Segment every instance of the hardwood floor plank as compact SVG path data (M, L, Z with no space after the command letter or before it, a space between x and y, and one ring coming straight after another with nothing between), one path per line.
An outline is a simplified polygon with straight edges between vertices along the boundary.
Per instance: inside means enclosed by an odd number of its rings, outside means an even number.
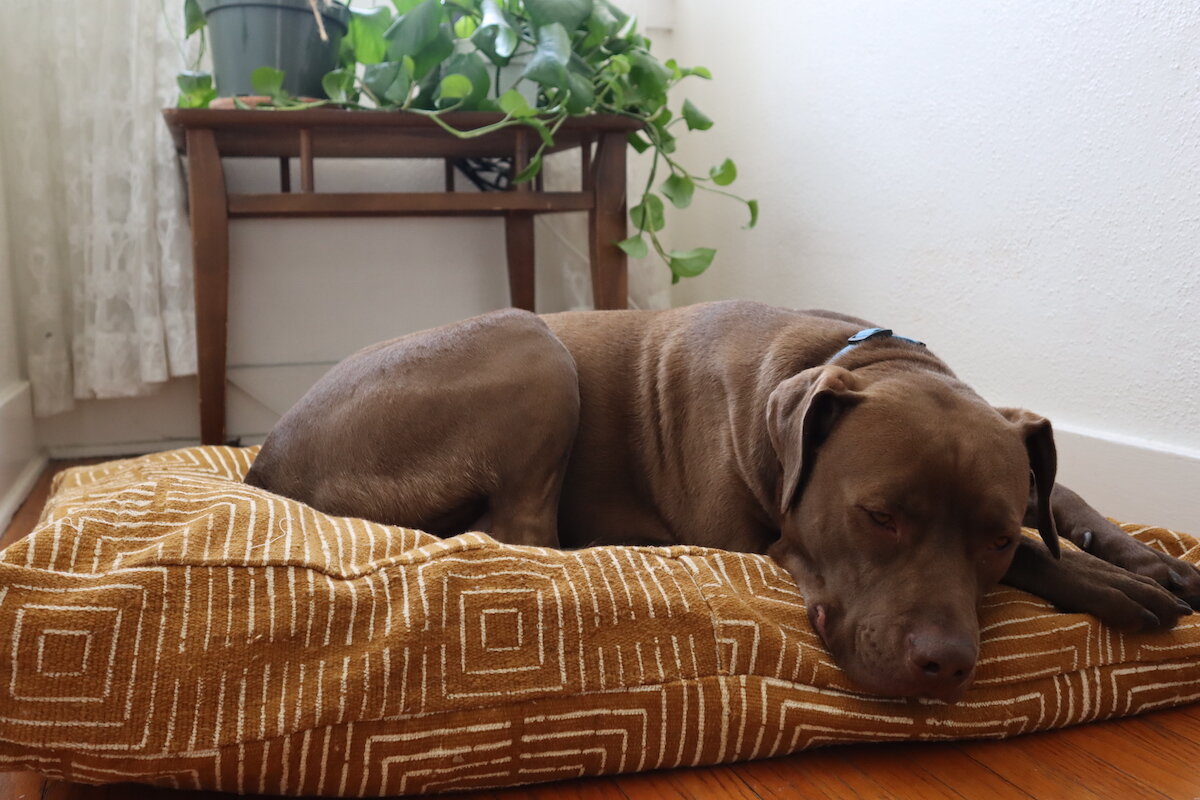
M45 780L40 776L33 773L0 772L0 798L7 800L39 800L42 796L42 786Z
M1110 767L1121 772L1136 782L1153 787L1169 797L1200 797L1200 764L1193 768L1194 762L1181 764L1177 758L1170 755L1179 741L1157 727L1137 718L1120 721L1064 730L1056 739L1064 746L1073 746L1083 751L1092 753Z
M1179 746L1188 746L1193 754L1193 761L1200 762L1200 702L1186 707L1153 713L1141 718L1148 724L1153 726L1179 741ZM1200 799L1200 785L1195 795Z
M861 754L848 756L856 759L857 766L893 794L902 795L906 793L923 798L944 798L948 800L971 800L982 797L1028 800L1033 796L956 750L953 743L897 743L873 746Z
M790 758L797 759L798 773L803 775L807 781L816 785L819 791L836 798L888 797L885 788L860 765L859 761L870 760L867 756L875 745L846 745L815 750L795 755Z
M1154 798L1161 800L1167 795L1150 786L1141 776L1131 777L1109 761L1118 756L1108 748L1097 748L1089 737L1074 742L1066 736L1069 730L1051 733L1037 733L986 746L980 745L963 749L972 757L1022 789L1038 797L1058 796L1069 786L1073 797L1090 798Z
M540 784L484 791L460 792L438 796L439 800L611 800L622 797L615 778L603 776L576 779L557 783Z
M965 796L937 779L921 766L921 759L913 756L911 747L906 754L886 746L863 748L863 752L855 752L844 748L835 752L839 759L849 767L857 769L881 787L887 796L894 796L898 792L910 792L919 797L930 800L969 800L970 795Z
M740 763L734 766L748 786L753 787L763 800L788 800L799 797L808 800L858 800L864 796L854 785L862 780L859 773L849 782L842 777L847 768L822 750L803 753L767 760Z

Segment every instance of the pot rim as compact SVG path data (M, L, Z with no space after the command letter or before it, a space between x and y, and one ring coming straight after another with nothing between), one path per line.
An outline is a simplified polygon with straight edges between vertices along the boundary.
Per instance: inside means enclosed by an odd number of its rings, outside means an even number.
M262 7L283 10L303 11L311 14L309 0L199 0L199 4L206 19L214 12L228 8L243 7ZM351 13L347 5L341 0L335 0L327 5L323 0L318 5L323 17L347 28Z

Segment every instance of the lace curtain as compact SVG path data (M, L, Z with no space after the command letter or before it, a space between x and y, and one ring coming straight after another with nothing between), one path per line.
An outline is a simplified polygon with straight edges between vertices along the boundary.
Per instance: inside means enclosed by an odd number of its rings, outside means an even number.
M195 358L189 237L183 199L185 190L160 109L174 103L174 76L183 60L177 45L182 3L177 0L4 0L4 21L0 28L0 151L9 237L8 255L19 299L18 320L37 415L46 416L71 409L75 398L112 398L143 394L170 377L195 373Z

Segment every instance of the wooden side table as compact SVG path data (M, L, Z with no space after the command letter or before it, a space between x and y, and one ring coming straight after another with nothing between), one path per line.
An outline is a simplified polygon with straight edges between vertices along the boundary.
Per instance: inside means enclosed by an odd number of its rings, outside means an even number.
M627 307L627 258L615 244L626 237L626 136L641 125L628 118L608 115L568 119L559 130L552 152L579 149L582 191L549 192L527 183L505 192L455 192L451 159L512 156L517 172L525 166L540 142L534 130L520 126L469 139L455 138L426 117L407 113L318 109L297 111L168 109L162 111L180 153L186 155L194 262L201 442L216 445L224 441L229 263L228 227L230 219L298 217L501 216L505 219L507 264L512 305L534 311L534 214L587 210L594 305L602 310ZM437 158L446 162L446 192L317 193L313 167L315 158ZM276 157L280 160L280 192L260 194L228 193L221 158ZM498 114L463 112L444 117L456 129L472 129L498 120ZM300 188L292 191L290 161L299 158Z

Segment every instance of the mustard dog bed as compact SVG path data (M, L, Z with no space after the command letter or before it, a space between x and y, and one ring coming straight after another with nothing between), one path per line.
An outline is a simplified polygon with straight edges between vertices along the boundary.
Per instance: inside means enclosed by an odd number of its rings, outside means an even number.
M474 532L443 541L421 532L330 516L240 483L256 449L198 447L64 472L35 532L0 555L0 769L25 769L80 782L137 781L161 786L245 792L363 796L424 793L751 759L841 742L1002 737L1164 708L1200 699L1200 621L1191 616L1169 634L1121 635L1085 616L1056 613L1045 601L1003 586L982 606L983 641L975 686L955 705L864 696L845 680L807 624L800 595L787 574L765 557L694 548L599 548L570 552L504 545ZM1182 558L1200 562L1197 540L1158 528L1128 528L1137 537Z

